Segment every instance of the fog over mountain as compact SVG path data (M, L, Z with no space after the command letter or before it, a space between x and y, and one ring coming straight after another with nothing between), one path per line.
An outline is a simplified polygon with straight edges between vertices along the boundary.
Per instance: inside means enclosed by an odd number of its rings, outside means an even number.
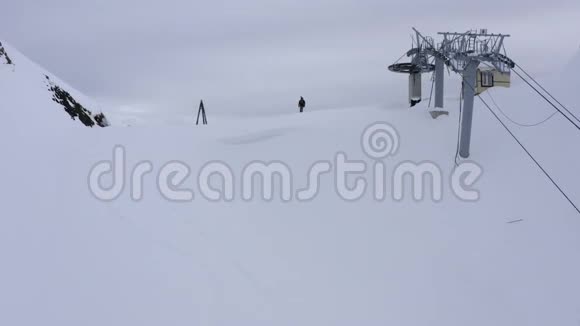
M240 114L253 113L280 113L292 110L299 96L305 96L313 109L367 105L399 104L396 95L406 90L404 79L387 71L386 66L398 58L410 45L410 29L413 25L431 36L437 32L486 27L491 31L513 34L507 42L511 57L538 73L561 67L580 45L579 28L580 2L571 0L551 1L549 7L542 1L513 2L492 0L478 6L461 1L358 1L352 0L284 1L198 1L170 0L161 2L128 0L120 2L111 0L92 2L65 0L43 2L26 0L6 3L0 13L0 36L35 61L87 94L107 105L122 106L127 110L178 113L189 113L200 98L204 98L210 111Z

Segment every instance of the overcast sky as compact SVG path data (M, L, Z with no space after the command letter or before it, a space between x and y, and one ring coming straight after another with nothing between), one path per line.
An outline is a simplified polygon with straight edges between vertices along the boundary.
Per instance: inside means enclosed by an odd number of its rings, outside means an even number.
M416 27L426 34L434 35L439 31L459 31L484 27L493 32L511 33L512 37L506 44L512 58L536 73L545 73L552 69L560 69L580 46L580 0L528 1L491 0L487 1L424 0L406 1L372 0L246 0L187 1L183 0L148 1L144 0L102 0L89 2L80 0L19 0L3 2L0 12L0 37L15 46L26 55L83 92L109 105L118 105L159 112L189 112L202 97L213 111L237 113L254 112L281 112L294 110L299 96L304 96L312 109L405 103L406 78L389 72L386 68L410 47L411 27Z

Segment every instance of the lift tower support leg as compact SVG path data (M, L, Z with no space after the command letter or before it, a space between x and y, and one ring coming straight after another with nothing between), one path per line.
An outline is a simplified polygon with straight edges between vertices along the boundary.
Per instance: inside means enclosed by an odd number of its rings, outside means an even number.
M435 108L444 108L444 60L438 57L437 56L435 66Z
M468 64L463 73L463 111L461 123L461 128L460 149L459 153L462 158L467 159L470 155L470 147L472 128L473 112L476 89L477 75L477 69L479 65L479 61L473 60L468 63Z

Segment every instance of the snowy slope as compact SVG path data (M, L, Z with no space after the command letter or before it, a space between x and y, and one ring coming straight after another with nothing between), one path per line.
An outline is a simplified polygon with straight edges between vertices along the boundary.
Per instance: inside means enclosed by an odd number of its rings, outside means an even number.
M12 109L20 113L8 116L16 119L11 123L20 123L34 119L41 121L49 122L55 124L37 124L45 127L57 129L62 126L76 124L89 127L107 125L94 118L100 113L97 104L59 79L38 66L5 42L0 42L0 109L4 112ZM63 123L52 116L60 116ZM71 118L79 122L71 123Z
M338 152L345 152L350 159L375 163L361 149L361 134L366 127L378 121L390 122L400 133L400 152L384 162L390 172L402 161L430 161L438 164L447 178L453 171L457 122L456 103L449 103L450 117L433 121L425 110L360 108L243 119L223 118L204 127L105 128L86 133L71 129L56 133L44 126L54 124L64 127L62 112L42 112L51 105L34 108L46 119L31 127L13 122L2 127L3 157L0 167L4 172L0 190L2 213L0 219L0 325L428 325L576 325L580 320L580 260L580 217L480 104L475 108L473 158L485 171L477 185L482 197L478 202L461 202L445 186L443 201L375 201L370 194L357 202L346 202L337 196L332 175L322 176L319 196L311 202L242 201L237 190L235 201L215 203L204 199L197 190L195 175L206 162L221 160L239 174L246 164L256 160L285 162L293 171L297 188L304 187L310 166L318 160L332 160ZM151 161L155 170L145 178L143 201L130 201L128 188L117 201L104 203L92 197L86 184L90 168L99 161L110 160L115 145L125 146L128 168L142 161ZM194 202L176 203L163 199L154 182L163 164L177 160L187 163L192 170L184 185L197 191ZM560 164L554 169L568 175L567 190L579 193L576 165ZM534 148L548 158L571 154L556 145ZM2 108L9 121L18 121L18 112ZM563 129L560 119L541 128ZM504 101L520 105L505 93Z

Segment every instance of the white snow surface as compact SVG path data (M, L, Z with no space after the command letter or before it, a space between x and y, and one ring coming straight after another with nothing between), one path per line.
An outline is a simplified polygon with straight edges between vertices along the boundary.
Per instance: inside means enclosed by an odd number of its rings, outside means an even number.
M332 160L337 152L345 152L349 158L374 162L361 151L360 140L364 127L381 120L396 126L402 142L398 155L385 160L389 170L402 161L431 161L440 165L447 181L454 167L458 117L456 101L448 100L449 117L432 120L424 108L354 108L250 118L214 117L209 113L209 126L195 127L191 119L179 126L87 128L74 121L44 94L41 69L7 46L17 66L0 66L0 103L3 120L0 135L2 149L0 195L0 325L370 325L513 326L578 325L580 321L580 216L482 105L478 101L475 111L471 158L485 169L477 185L482 199L473 203L459 201L446 185L442 202L414 201L409 193L404 201L375 201L370 194L358 202L342 201L334 191L332 175L322 176L319 196L311 202L242 201L238 189L234 202L210 203L197 193L196 174L204 163L217 160L227 162L236 173L236 183L245 164L256 160L285 162L294 172L296 189L304 187L309 167L318 160ZM576 203L580 204L579 149L580 134L559 116L536 128L524 128L507 123ZM145 177L144 200L132 202L127 188L117 201L103 203L92 196L86 183L90 168L99 161L110 160L115 144L126 148L128 168L145 159L154 164L154 173ZM511 118L532 124L553 112L526 88L518 84L510 90L494 90L494 98ZM188 163L193 173L183 185L196 190L196 200L187 204L164 200L155 187L155 176L165 163L177 160ZM567 98L577 107L576 95ZM550 84L560 91L559 83Z
M75 89L57 77L46 71L38 65L30 60L14 48L2 40L2 44L13 63L12 65L5 64L4 61L0 61L0 90L2 97L1 103L4 115L3 124L20 125L26 121L28 128L21 128L17 132L26 132L34 128L70 135L70 129L86 128L77 118L74 122L61 105L53 101L53 93L48 90L49 84L46 77L50 77L50 82L66 91L79 103L94 114L101 112L101 108L96 102Z

